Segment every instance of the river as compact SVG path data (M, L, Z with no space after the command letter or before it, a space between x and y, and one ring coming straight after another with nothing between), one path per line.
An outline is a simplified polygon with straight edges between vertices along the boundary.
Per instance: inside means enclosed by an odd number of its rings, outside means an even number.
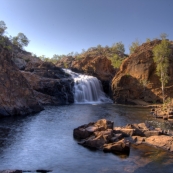
M134 123L147 122L155 126L165 128L170 128L169 124L168 124L162 120L154 119L149 113L149 108L139 108L109 104L86 104L82 105L74 104L75 105L57 106L49 106L45 108L45 110L37 114L21 117L5 117L0 119L0 170L9 169L36 170L41 169L52 170L53 173L122 173L126 172L147 173L154 172L161 173L165 172L168 173L173 173L173 154L166 151L149 146L142 145L138 146L132 145L129 156L117 155L110 153L105 153L101 151L93 151L81 146L77 144L77 142L73 137L73 129L81 125L103 118L113 121L115 126L121 126L130 123Z

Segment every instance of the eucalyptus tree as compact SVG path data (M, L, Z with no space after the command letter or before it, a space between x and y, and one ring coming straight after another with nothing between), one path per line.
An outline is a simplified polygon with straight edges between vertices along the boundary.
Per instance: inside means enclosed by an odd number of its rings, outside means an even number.
M170 45L169 41L164 38L161 42L161 43L154 47L153 49L154 59L153 57L155 64L156 62L156 74L160 77L162 93L163 103L165 102L165 96L164 89L165 91L165 86L168 82L169 78L168 73L169 61L169 57L171 53Z
M140 44L138 40L137 40L133 42L132 43L129 49L130 50L130 54L135 53L133 52L137 49L136 48L140 46Z
M18 35L14 37L13 38L12 40L13 44L17 46L22 49L24 46L28 46L29 42L28 38L22 33L20 33L22 32L18 33Z
M6 29L7 29L6 25L4 21L0 21L0 35L3 35Z
M118 43L114 43L112 46L112 50L118 51L122 53L126 52L125 51L125 48L123 43L121 42L116 42Z

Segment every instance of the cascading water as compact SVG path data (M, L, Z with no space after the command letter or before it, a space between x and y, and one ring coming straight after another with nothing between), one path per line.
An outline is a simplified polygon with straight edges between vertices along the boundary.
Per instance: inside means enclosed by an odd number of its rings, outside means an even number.
M100 82L97 78L92 76L84 75L78 73L72 72L72 71L68 69L64 69L66 73L70 74L74 80L74 102L78 104L87 103L112 103L112 100L106 96L106 95L103 91L102 86Z

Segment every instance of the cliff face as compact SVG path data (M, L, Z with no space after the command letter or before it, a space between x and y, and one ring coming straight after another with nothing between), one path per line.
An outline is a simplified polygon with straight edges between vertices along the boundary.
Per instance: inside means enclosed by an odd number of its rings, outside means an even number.
M45 105L47 104L56 105L73 103L74 102L73 93L73 87L74 83L73 79L60 68L56 67L54 64L47 62L43 62L39 64L37 62L36 64L30 63L26 66L25 71L22 71L23 76L25 77L30 84L36 96L40 103Z
M134 104L139 100L152 103L155 102L161 102L162 100L161 84L159 78L156 74L156 65L153 60L153 55L152 50L155 46L161 42L161 40L154 40L154 41L147 43L145 43L138 47L134 53L128 58L123 62L118 73L115 76L112 81L112 85L111 86L113 94L113 98L115 102L119 103L128 104ZM173 92L171 92L173 88L173 56L171 55L169 63L169 81L165 89L165 93L167 97L173 97Z
M63 68L65 64L68 68L69 68L76 72L84 73L85 74L94 76L98 78L102 83L104 91L108 94L110 89L110 83L112 79L116 72L116 69L111 65L111 61L105 56L99 55L97 56L89 55L78 60L77 60L71 57L68 57L63 59L55 65Z
M5 41L0 46L0 71L1 69L0 78L0 116L15 115L24 115L37 112L43 110L43 105L59 105L72 103L74 102L73 93L73 86L74 84L73 79L60 68L55 66L53 63L40 61L40 59L30 53L20 49L12 45L8 38L4 37Z
M0 72L1 70L0 77L0 116L5 115L23 115L31 113L39 112L39 111L43 110L43 108L39 103L35 97L34 93L28 82L23 76L11 59L11 54L5 49L0 45Z

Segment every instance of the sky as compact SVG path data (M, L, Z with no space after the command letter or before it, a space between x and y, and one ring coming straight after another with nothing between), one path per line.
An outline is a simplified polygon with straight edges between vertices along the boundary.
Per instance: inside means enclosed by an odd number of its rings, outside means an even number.
M147 38L153 39L155 38L159 38L161 33L167 33L169 39L173 41L173 0L0 0L0 20L4 21L8 27L6 35L16 36L20 32L24 33L30 41L29 45L24 49L39 56L44 55L51 58L55 54L61 55L62 54L67 54L71 52L76 52L80 53L82 49L86 50L91 47L95 47L99 44L103 46L112 46L113 43L122 42L125 46L126 53L129 53L129 47L133 41L137 40L141 42L145 42Z

